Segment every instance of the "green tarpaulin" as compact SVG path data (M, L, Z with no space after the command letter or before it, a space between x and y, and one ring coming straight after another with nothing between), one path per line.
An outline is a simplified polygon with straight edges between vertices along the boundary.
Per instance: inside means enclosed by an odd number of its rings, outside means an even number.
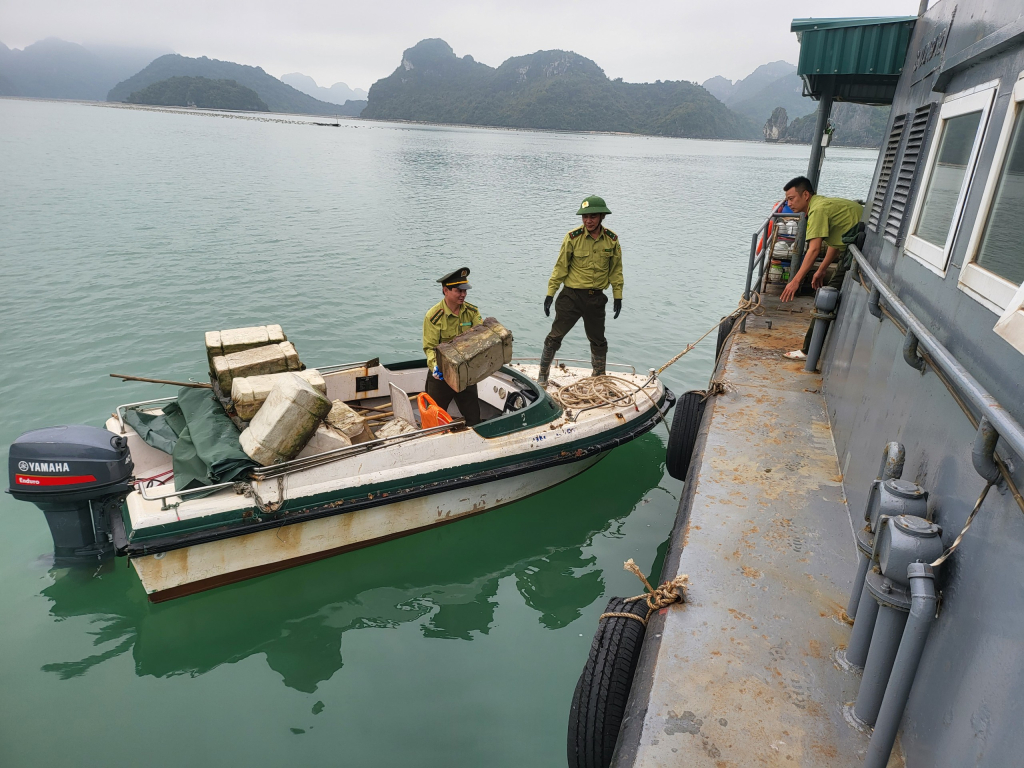
M175 487L182 490L231 481L257 465L240 448L238 430L209 389L181 388L177 400L163 407L163 415L148 414L129 409L123 418L148 444L172 455Z

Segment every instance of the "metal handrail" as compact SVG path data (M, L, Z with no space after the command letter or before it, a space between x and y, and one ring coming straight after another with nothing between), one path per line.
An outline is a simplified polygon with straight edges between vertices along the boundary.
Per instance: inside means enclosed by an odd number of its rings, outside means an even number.
M136 408L141 406L177 400L177 396L166 397L120 405L116 409L116 416L118 420L121 434L124 434L125 426L123 418L123 412L131 408Z
M1024 429L1006 410L960 363L882 280L856 245L852 245L848 248L862 272L887 306L917 339L918 347L927 351L938 368L949 378L966 400L976 407L997 431L999 435L1019 456L1024 457Z
M770 261L770 253L774 245L774 237L770 243L767 234L768 227L773 220L797 218L799 225L794 250L802 255L806 224L806 214L784 213L771 213L752 235L745 286L743 296L744 302L749 301L754 283L753 276L755 266L759 266L757 284L760 288L764 276L766 259ZM740 332L745 334L746 313L740 321ZM758 241L763 236L762 247L759 253L757 246Z

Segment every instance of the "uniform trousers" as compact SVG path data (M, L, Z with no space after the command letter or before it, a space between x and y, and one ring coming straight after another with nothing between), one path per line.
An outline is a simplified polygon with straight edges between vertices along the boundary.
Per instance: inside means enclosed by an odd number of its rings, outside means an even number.
M550 332L545 339L544 346L552 352L559 350L563 338L574 326L579 319L583 319L584 327L593 354L602 358L607 354L608 345L605 335L605 309L608 299L603 291L595 289L577 289L564 286L554 303L555 317Z
M454 398L468 426L478 424L481 420L477 385L471 385L461 392L455 392L445 381L436 379L428 372L426 379L425 391L435 402L441 408L446 410Z

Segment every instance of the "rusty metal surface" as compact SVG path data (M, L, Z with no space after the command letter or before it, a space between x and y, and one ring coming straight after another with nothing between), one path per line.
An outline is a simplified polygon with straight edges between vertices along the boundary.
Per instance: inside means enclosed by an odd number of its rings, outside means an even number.
M726 394L715 398L689 501L685 498L679 515L689 514L687 524L677 527L671 547L680 549L678 571L691 577L686 605L667 609L652 624L636 682L630 708L639 736L634 744L620 743L615 766L737 768L760 766L860 766L869 738L846 723L842 706L855 699L860 674L842 670L834 660L836 650L845 647L850 629L843 610L856 568L856 550L819 375L803 372L803 362L784 359L783 352L799 348L809 315L810 300L782 306L769 297L765 316L748 321L748 333L734 337L717 378L728 383ZM898 746L890 766L902 765Z

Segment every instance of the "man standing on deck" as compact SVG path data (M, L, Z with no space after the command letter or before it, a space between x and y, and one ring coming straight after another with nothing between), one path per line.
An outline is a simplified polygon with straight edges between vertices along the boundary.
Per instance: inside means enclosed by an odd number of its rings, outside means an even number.
M828 285L839 290L850 264L847 246L856 235L864 207L855 201L838 198L827 198L816 194L812 182L802 175L789 181L784 188L786 202L795 213L807 213L806 234L807 250L799 269L795 272L780 296L782 303L793 300L801 284L814 265L824 243L827 249L821 264L812 277L811 286L816 290L822 286L829 265L839 257L839 265ZM786 357L793 359L805 359L808 351L814 324L812 318L801 349L786 353Z
M425 391L442 409L446 409L454 398L467 424L471 426L480 422L480 410L477 387L474 383L458 394L445 382L437 361L436 348L439 343L449 341L473 327L482 323L482 317L477 307L465 301L467 292L471 287L468 282L469 268L460 268L436 281L442 284L443 300L429 309L425 316L423 326L423 348L427 358L428 372L426 380Z
M605 308L608 300L604 290L611 284L613 295L613 319L618 317L622 307L623 274L621 248L616 234L602 225L605 216L611 213L602 197L590 196L583 201L577 215L582 216L582 226L569 232L565 237L550 279L544 305L545 315L550 316L551 304L555 302L555 318L543 346L538 383L547 386L550 366L563 338L581 317L591 348L593 376L605 375L608 344L605 335ZM556 303L553 297L564 282Z

